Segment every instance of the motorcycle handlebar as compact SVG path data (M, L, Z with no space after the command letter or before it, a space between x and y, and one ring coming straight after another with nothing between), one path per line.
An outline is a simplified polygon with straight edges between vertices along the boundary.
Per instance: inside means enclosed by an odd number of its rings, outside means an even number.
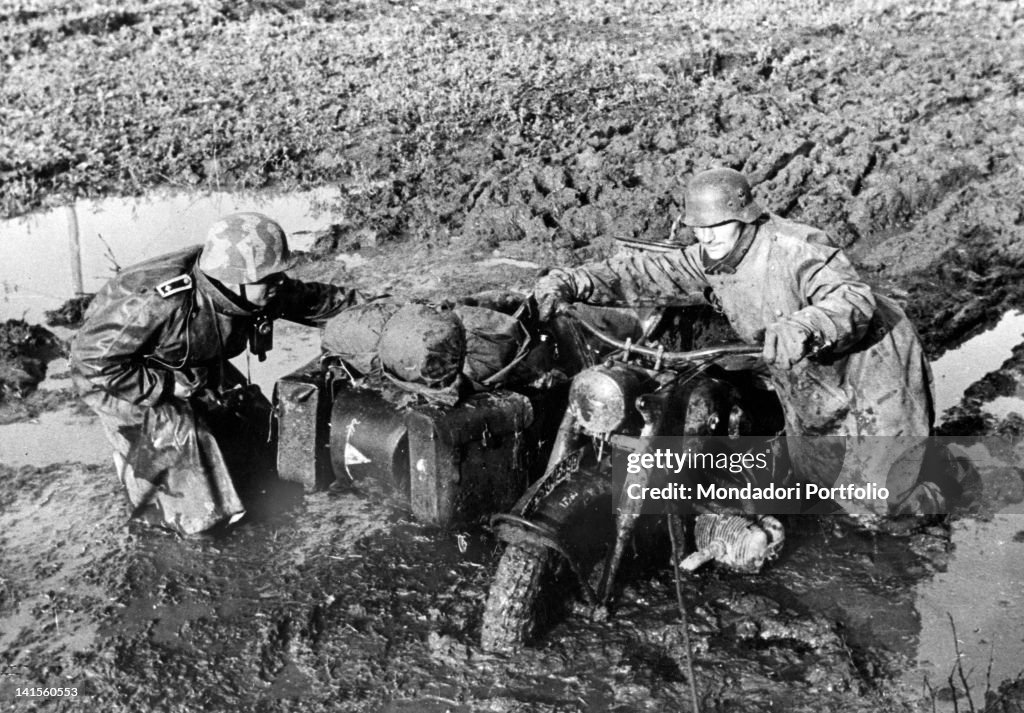
M603 332L590 323L568 304L559 311L573 318L589 333L605 343L628 353L639 354L663 363L674 363L700 361L709 361L726 356L759 356L762 352L762 346L743 343L734 343L688 351L671 351L635 345L628 341L622 341Z

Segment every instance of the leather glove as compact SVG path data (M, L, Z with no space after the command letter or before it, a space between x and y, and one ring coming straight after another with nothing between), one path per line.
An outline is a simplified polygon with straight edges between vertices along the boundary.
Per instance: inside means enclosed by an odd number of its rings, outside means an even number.
M790 369L809 354L812 343L812 334L807 328L792 320L784 319L769 325L765 331L762 357L767 364L786 369Z
M532 296L538 307L537 319L541 322L547 322L555 315L560 305L571 302L567 294L566 286L560 280L545 276L538 281L534 289Z
M536 294L535 292L534 297L538 306L538 321L542 322L546 322L550 320L564 303L564 300L557 294Z

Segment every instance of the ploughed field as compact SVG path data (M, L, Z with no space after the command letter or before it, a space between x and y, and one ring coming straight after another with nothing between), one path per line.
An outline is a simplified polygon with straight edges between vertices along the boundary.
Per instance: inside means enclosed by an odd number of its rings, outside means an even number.
M340 185L346 218L321 239L304 274L388 289L398 295L442 298L493 286L529 288L537 265L572 264L609 252L614 237L688 240L675 220L683 180L694 170L721 163L747 172L762 203L777 213L827 229L871 281L906 305L934 359L1021 305L1024 247L1021 167L1024 163L1024 9L1017 2L477 2L164 1L123 3L37 1L0 3L0 213L6 217L84 197L141 194L159 186L191 190ZM540 645L512 658L486 655L478 648L481 609L500 549L482 528L443 534L422 527L372 493L274 493L257 521L221 540L184 541L124 526L126 511L96 423L76 410L66 389L4 404L11 430L39 418L50 439L35 455L0 465L0 704L44 710L564 711L686 709L689 693L668 566L636 578L609 622L568 621L549 632ZM854 523L806 521L793 526L785 555L759 578L703 573L687 591L701 688L707 710L916 710L920 691L900 682L913 657L915 585L943 571L952 552L942 530L903 536L865 531ZM987 432L1020 426L982 416L970 399L1017 392L1024 354L1019 348L1004 366L978 383L945 423L950 432ZM11 686L73 686L92 700L14 699ZM331 258L358 252L367 259L355 268ZM949 661L933 684L942 701Z

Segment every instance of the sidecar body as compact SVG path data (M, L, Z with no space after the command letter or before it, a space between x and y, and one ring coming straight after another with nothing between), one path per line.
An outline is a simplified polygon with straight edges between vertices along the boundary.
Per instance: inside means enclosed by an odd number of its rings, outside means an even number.
M526 487L543 448L542 419L534 414L551 407L552 394L526 394L500 389L474 394L454 405L418 402L387 382L361 383L319 358L277 381L274 398L277 427L277 466L280 479L301 484L308 492L334 484L379 488L422 522L448 528L480 519L511 506Z

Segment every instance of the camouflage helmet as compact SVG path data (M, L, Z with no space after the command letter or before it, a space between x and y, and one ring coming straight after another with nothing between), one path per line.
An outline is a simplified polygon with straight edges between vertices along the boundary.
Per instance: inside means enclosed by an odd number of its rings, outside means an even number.
M216 221L209 230L199 261L199 269L207 275L222 282L236 284L255 283L269 275L283 271L295 265L295 258L290 252L284 231L278 223L260 213L245 212L228 215Z
M763 210L753 197L749 183L742 173L728 168L717 168L704 171L695 175L688 184L684 196L684 211L683 222L689 227L708 227L732 221L751 223L763 214Z

